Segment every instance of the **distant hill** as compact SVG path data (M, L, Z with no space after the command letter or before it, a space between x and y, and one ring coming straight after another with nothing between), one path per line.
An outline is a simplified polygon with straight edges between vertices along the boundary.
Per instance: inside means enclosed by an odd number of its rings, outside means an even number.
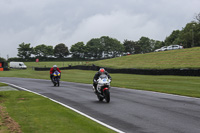
M92 62L94 64L98 66L114 68L133 68L152 69L159 69L178 68L200 68L200 47L194 47L196 48L192 48L173 50L160 52L156 52L144 54L139 54L131 55L120 57L109 59Z

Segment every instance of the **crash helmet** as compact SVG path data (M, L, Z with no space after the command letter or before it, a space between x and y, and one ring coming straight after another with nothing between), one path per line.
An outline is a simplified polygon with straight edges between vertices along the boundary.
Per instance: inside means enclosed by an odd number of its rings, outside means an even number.
M99 71L101 73L105 73L105 69L104 68L100 68Z
M53 69L56 70L57 69L57 65L53 65Z

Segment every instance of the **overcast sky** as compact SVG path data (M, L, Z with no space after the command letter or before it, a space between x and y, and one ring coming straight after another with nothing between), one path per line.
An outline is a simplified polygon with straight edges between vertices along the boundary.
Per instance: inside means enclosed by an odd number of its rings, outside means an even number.
M125 39L136 41L139 40L141 36L145 36L151 39L163 41L173 30L182 29L185 25L193 20L195 15L200 12L200 0L0 0L0 56L7 59L7 55L10 57L17 57L18 50L17 49L22 42L31 43L32 47L42 44L50 45L54 46L60 43L63 43L67 45L69 49L74 44L82 41L86 44L91 38L99 38L102 36L107 36L118 39L122 44Z

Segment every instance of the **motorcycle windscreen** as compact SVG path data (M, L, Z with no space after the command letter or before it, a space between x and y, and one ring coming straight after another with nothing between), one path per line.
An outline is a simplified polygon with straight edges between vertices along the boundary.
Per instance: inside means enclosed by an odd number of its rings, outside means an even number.
M103 74L102 75L101 74L99 78L103 79L107 79L109 77L107 75Z

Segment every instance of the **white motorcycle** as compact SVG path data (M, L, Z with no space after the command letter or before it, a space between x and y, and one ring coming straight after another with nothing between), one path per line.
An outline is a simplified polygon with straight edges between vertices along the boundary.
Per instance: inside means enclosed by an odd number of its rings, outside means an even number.
M100 100L98 101L103 101L104 98L108 104L110 101L110 90L109 92L110 88L110 84L111 80L109 79L107 75L100 75L99 79L97 81L97 90L96 94L98 99Z

